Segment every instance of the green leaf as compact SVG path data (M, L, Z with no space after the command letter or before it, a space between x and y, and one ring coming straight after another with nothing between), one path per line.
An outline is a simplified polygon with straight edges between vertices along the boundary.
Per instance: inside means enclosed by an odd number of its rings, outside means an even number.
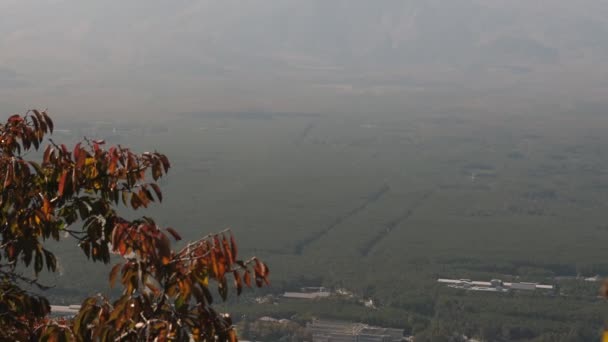
M57 268L57 265L56 258L53 253L45 249L43 249L43 252L45 257L45 261L47 266L47 270L55 272Z
M35 258L34 269L36 274L38 274L43 268L43 256L39 249L36 249L35 254Z
M178 310L185 305L185 296L181 294L180 294L175 301L175 303L174 304L176 309Z
M34 169L38 175L43 175L43 171L39 164L33 161L28 161L28 162Z

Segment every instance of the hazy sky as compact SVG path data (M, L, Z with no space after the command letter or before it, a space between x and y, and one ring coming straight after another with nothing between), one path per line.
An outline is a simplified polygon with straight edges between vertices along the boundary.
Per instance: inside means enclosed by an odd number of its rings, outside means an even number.
M281 110L318 112L397 111L407 107L460 108L479 108L497 112L497 108L520 111L550 104L558 108L570 108L582 103L605 102L608 82L608 1L537 0L320 0L82 1L38 1L0 0L0 103L5 111L18 111L31 107L47 107L57 115L157 116L189 111Z

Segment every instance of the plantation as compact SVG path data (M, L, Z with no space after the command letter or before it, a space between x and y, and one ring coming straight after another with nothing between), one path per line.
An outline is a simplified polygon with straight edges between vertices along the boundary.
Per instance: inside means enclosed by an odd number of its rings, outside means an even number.
M486 118L480 115L443 115L387 114L370 117L278 113L264 116L235 115L188 114L167 121L161 128L148 127L143 131L137 122L113 125L129 128L113 135L111 125L99 127L87 122L71 122L65 126L75 136L93 134L137 148L155 145L172 159L171 175L161 181L165 196L163 205L144 210L163 224L178 226L185 240L192 240L204 233L199 227L231 227L240 239L244 254L261 256L273 269L273 286L267 290L277 294L304 286L343 287L378 300L380 307L375 313L347 304L337 315L332 304L282 304L271 309L288 316L298 313L392 324L399 323L426 337L431 330L440 335L459 326L473 337L495 326L489 321L503 321L514 329L530 329L521 340L569 335L574 320L582 334L598 335L605 316L602 302L596 298L599 284L562 283L557 276L608 274L608 265L605 261L607 231L605 215L608 159L607 122L603 117L587 115L584 120L573 120L561 114ZM566 296L503 296L458 293L435 285L438 277L481 279L510 278L560 285ZM112 293L93 279L107 273L108 269L91 269L89 265L71 263L71 254L63 241L57 245L62 275L49 279L58 286L50 291L52 300L71 304L94 290ZM243 302L227 304L226 310L261 315L268 309ZM492 318L480 320L478 315L490 312Z

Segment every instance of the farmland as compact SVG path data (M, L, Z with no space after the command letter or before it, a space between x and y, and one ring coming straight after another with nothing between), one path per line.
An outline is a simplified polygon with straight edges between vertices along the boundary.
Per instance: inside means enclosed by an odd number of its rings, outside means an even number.
M138 122L99 124L78 121L64 127L72 132L67 141L81 134L93 134L108 141L132 146L137 150L157 149L170 156L173 166L168 178L163 181L165 202L140 213L156 217L160 223L180 229L186 241L231 226L241 242L242 253L263 257L272 269L273 292L304 285L340 286L380 300L381 310L357 316L396 319L402 314L404 327L439 331L456 315L462 328L479 332L483 325L474 312L490 310L493 316L515 326L529 327L532 337L545 332L563 332L567 321L586 322L580 327L594 332L603 322L593 289L563 286L573 296L559 299L540 295L507 297L487 295L474 296L437 288L436 277L519 277L524 280L553 281L554 276L607 274L608 202L608 118L591 114L570 115L566 113L505 115L401 113L358 116L293 113L188 113L173 116L157 128L138 129ZM107 267L71 261L81 251L63 241L57 246L63 273L47 280L57 285L52 291L55 301L73 301L94 291L109 291L105 286ZM315 305L303 309L301 304L285 304L278 308L249 308L236 302L227 306L237 312L254 310L315 313ZM346 319L363 310L344 302ZM317 314L330 313L333 305L317 306ZM114 126L127 127L116 132Z

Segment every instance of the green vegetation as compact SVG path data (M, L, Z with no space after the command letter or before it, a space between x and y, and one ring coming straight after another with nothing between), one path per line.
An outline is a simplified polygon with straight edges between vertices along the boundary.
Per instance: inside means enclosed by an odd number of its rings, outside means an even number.
M137 147L156 146L172 157L172 176L162 182L166 199L163 206L150 210L160 223L181 226L186 241L202 234L198 227L231 227L242 239L243 252L262 256L273 268L273 286L269 291L279 294L306 284L348 288L360 296L376 298L380 308L374 312L355 303L324 303L279 303L278 307L231 302L226 308L252 316L261 315L343 318L408 328L413 334L435 338L456 332L479 337L496 336L496 340L551 341L596 340L606 316L605 303L596 297L599 285L572 280L555 280L557 276L608 274L608 263L605 258L608 238L607 220L608 121L602 116L556 112L550 115L520 115L434 114L422 112L418 114L375 114L366 116L285 114L261 115L185 115L168 120L156 129L148 124L131 123L131 128L112 133L112 123L102 127L90 122L75 122L65 126L74 136L95 135ZM436 277L536 281L559 285L564 295L464 293L436 285ZM55 302L73 303L94 291L109 292L93 279L108 271L70 262L70 252L58 252L63 275L48 280L57 284L57 290L51 290Z

